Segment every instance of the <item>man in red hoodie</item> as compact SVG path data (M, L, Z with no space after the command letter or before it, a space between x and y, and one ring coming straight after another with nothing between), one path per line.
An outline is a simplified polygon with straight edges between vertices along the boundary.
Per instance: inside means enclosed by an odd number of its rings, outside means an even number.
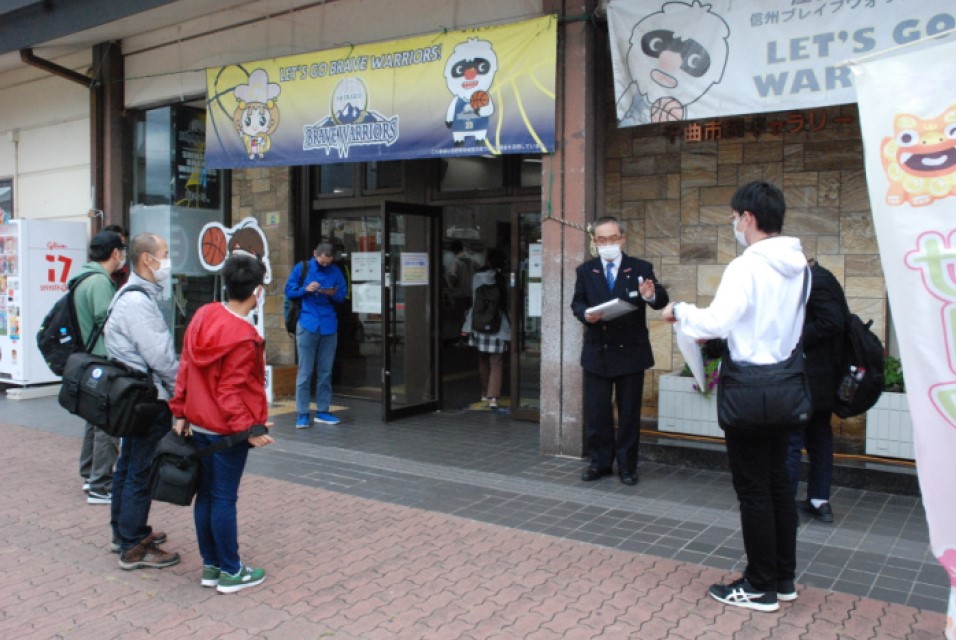
M169 404L175 419L174 430L178 433L191 433L199 449L204 449L225 436L245 431L256 425L269 426L265 381L264 341L248 318L263 291L264 265L252 255L233 255L227 259L221 272L229 302L206 304L198 310L186 331L174 395ZM202 587L216 587L220 593L229 593L260 584L265 578L265 570L246 566L240 560L238 551L237 510L238 489L250 446L259 447L274 442L268 434L257 436L201 459L201 474L194 514L199 549L203 560Z

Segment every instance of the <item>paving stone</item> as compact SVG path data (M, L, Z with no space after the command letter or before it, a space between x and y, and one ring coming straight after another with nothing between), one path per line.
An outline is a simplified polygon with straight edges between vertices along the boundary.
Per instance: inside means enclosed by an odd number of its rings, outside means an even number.
M581 463L540 457L533 426L492 417L504 439L488 442L488 423L461 416L418 417L399 429L349 415L353 428L294 431L290 416L276 417L277 447L253 451L239 495L240 541L244 559L270 572L263 586L227 596L200 587L191 510L156 504L150 519L170 535L170 548L183 554L183 563L169 569L122 572L107 549L109 512L85 505L75 472L81 424L40 400L32 419L22 406L0 399L0 415L15 423L0 425L0 446L6 454L0 477L7 491L0 496L0 567L17 588L0 587L0 637L133 638L266 638L333 637L339 640L390 638L650 638L904 638L911 640L940 636L948 581L925 548L925 526L910 521L923 516L917 499L840 488L833 496L843 519L823 534L802 524L800 549L802 580L799 600L770 615L728 607L706 596L706 586L736 576L743 555L735 500L726 474L642 463L642 481L637 491L624 492L614 478L584 488L577 478ZM573 524L590 544L527 530L535 518ZM814 580L864 587L883 596L889 601L817 589ZM628 550L621 532L647 533L657 557ZM861 540L904 536L924 538L875 550ZM36 483L37 451L43 451L44 482ZM701 564L665 558L684 551Z

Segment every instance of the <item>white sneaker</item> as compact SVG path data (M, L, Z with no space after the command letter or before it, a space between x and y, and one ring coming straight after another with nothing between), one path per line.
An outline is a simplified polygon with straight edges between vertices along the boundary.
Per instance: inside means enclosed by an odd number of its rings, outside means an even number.
M87 496L87 500L88 504L94 505L103 504L111 504L111 493L99 493L90 489Z

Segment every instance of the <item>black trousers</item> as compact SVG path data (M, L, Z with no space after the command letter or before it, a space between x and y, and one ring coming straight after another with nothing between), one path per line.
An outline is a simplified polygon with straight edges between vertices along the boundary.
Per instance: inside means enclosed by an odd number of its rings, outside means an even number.
M644 372L611 378L584 371L584 379L586 435L586 449L592 465L601 469L610 469L616 459L619 472L636 473L638 457ZM615 435L612 405L612 392L616 392L616 401L618 412L618 428Z
M727 430L725 436L732 481L739 503L744 546L748 562L744 575L754 588L763 591L776 591L778 581L794 580L796 567L796 535L798 519L786 464L790 431L768 426L765 432Z

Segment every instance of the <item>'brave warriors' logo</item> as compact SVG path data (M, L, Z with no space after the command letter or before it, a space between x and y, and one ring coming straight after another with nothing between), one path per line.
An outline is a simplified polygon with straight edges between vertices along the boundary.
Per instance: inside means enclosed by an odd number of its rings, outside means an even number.
M340 158L348 158L350 146L391 145L399 139L399 116L387 117L369 108L369 98L367 88L360 78L355 77L342 80L335 87L331 100L329 116L316 123L303 127L303 150L324 149L329 156L334 148Z

